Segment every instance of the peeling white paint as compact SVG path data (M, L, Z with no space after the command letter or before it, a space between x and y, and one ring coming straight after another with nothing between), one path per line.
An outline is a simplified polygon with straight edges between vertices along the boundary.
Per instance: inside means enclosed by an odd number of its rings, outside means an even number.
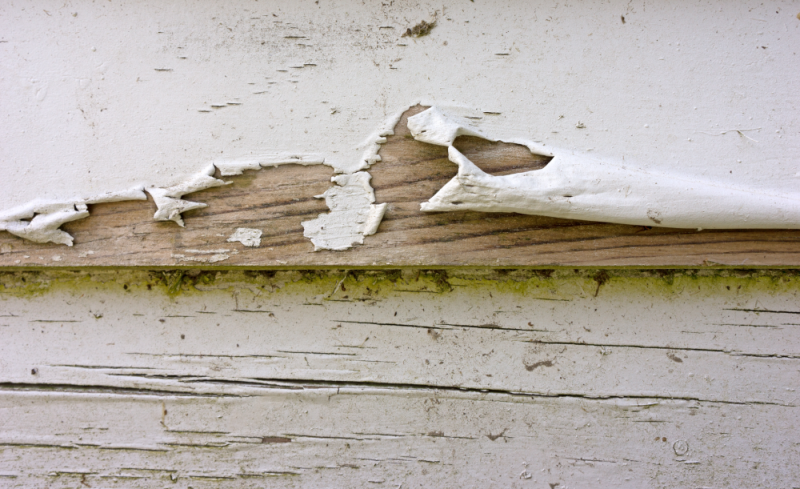
M260 149L321 152L342 174L360 171L373 152L356 144L399 106L421 95L446 104L462 101L481 109L480 128L494 134L535 135L551 146L594 151L641 162L668 165L677 173L694 173L713 181L793 192L800 145L796 133L795 94L800 93L795 60L800 28L790 2L783 0L753 4L713 2L647 5L618 0L581 5L548 0L540 2L465 2L461 0L383 4L342 0L327 10L312 2L210 2L188 12L150 0L106 3L79 2L65 11L6 2L1 7L4 74L0 84L2 99L0 209L8 209L37 197L55 200L141 184L163 188L188 179L203 162ZM422 19L430 19L438 9L437 25L427 37L401 38L402 33Z
M63 224L90 216L87 204L92 204L133 200L146 200L146 196L140 187L130 189L118 192L109 192L88 198L75 198L60 202L37 199L26 204L0 213L0 231L6 231L19 237L39 243L45 243L50 242L72 246L73 242L72 236L58 228Z
M260 247L262 231L257 229L247 228L237 228L235 232L226 240L229 242L239 242L248 247Z
M554 156L544 169L503 176L492 176L482 171L453 146L454 139L463 134L496 141L470 125L468 121L450 116L435 106L409 119L409 128L416 140L448 147L449 159L459 167L458 174L420 208L424 211L456 211L509 212L634 225L682 228L731 229L800 229L800 195L751 189L691 178L685 175L641 169L630 163L610 160L566 150L546 149L534 142L519 140L507 141L526 145L533 153Z
M168 188L148 188L147 192L151 195L158 209L154 215L154 219L161 221L172 220L183 228L184 224L181 213L187 211L207 207L207 204L181 200L182 195L228 184L229 183L213 177L216 169L212 163L201 172L193 176L187 181Z
M275 167L288 164L297 164L306 166L313 165L325 164L325 156L318 154L301 154L286 152L270 153L250 156L243 158L236 159L218 160L214 161L214 165L220 172L222 176L240 175L245 170L257 170L261 168Z
M362 245L364 236L374 234L383 216L385 205L374 205L374 193L369 184L370 176L363 172L344 174L331 178L337 185L318 198L325 198L332 213L320 215L318 219L302 223L309 238L312 234L315 249L346 249L357 243ZM208 204L183 200L184 195L211 188L227 185L231 183L214 177L217 171L223 176L241 175L245 170L256 170L290 164L313 165L328 164L323 155L285 152L275 152L234 159L216 160L186 181L166 188L150 187L145 189L152 197L157 209L153 217L159 221L172 221L183 227L182 213L189 210L205 208ZM88 199L75 199L64 202L46 202L36 201L0 214L0 229L32 241L41 243L52 242L72 246L73 237L59 228L63 223L90 216L86 204L132 200L147 200L141 187L126 191L106 194ZM372 142L366 144L365 155L370 154L365 161L378 161L377 151L400 117L401 111L386 122L371 138ZM261 230L239 228L227 241L239 241L246 246L256 247L260 245ZM212 263L229 258L224 253L210 259L173 255L177 259Z
M315 247L315 251L323 249L338 250L345 250L356 244L363 244L364 237L375 233L384 215L386 204L374 205L375 199L374 192L370 184L371 175L366 172L358 172L353 174L346 174L333 177L332 181L337 185L329 189L323 194L315 197L325 199L327 206L331 209L330 213L321 215L316 219L302 223L304 230L304 235L312 241Z
M355 167L357 171L365 170L374 164L381 161L381 157L378 154L382 144L386 142L386 136L394 135L394 129L405 111L419 102L415 102L397 111L384 120L357 148L363 151L360 161Z
M448 147L449 160L459 165L458 174L428 201L420 205L423 211L455 211L510 212L635 225L703 229L800 228L800 195L745 188L636 167L632 164L589 155L575 151L556 149L534 141L517 137L498 138L489 135L487 130L477 128L467 119L453 114L482 114L480 110L454 107L444 110L435 105L428 110L409 118L409 129L417 141ZM146 187L157 207L154 219L183 225L182 212L202 208L208 204L184 200L183 195L231 183L214 177L217 171L223 176L240 175L244 171L290 164L330 166L342 174L331 178L335 185L317 198L324 198L331 212L302 223L306 235L317 249L344 250L363 242L364 237L376 233L387 204L376 204L368 172L347 173L320 154L273 152L234 159L218 159L186 181L169 187ZM72 245L72 236L58 228L64 223L89 216L87 204L146 199L140 187L125 191L103 194L94 198L52 202L36 201L0 214L0 229L32 241ZM524 145L533 153L553 158L544 169L505 176L492 176L479 169L452 145L458 136L469 136ZM379 161L378 151L398 122L408 105L389 117L360 145L362 155L358 167L364 169ZM260 246L260 231L240 228L227 241L240 241L246 246Z

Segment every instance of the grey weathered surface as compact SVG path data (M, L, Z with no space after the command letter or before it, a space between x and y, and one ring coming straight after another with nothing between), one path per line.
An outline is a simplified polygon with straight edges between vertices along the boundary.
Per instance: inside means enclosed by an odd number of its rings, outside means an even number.
M790 487L800 476L797 438L800 343L797 298L800 282L792 273L540 272L352 272L208 273L193 274L113 272L3 275L0 299L0 487L399 487Z

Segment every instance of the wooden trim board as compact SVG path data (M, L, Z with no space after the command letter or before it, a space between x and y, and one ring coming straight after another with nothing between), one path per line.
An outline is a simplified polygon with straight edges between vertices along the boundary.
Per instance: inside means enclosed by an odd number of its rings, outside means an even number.
M416 106L405 113L379 153L382 160L370 169L377 203L389 203L377 234L365 238L365 244L345 251L314 251L311 241L304 237L301 223L328 211L323 200L314 198L330 187L330 167L289 165L225 178L233 184L190 194L189 200L210 204L207 208L184 213L185 227L153 220L154 203L137 201L90 205L91 217L61 226L75 238L75 246L30 243L7 233L0 233L0 267L8 269L39 267L173 267L189 266L218 267L452 267L456 266L531 267L575 266L588 267L689 267L712 266L753 267L794 267L800 265L800 230L694 230L639 227L514 214L491 214L474 212L422 213L418 207L455 175L456 166L447 160L446 149L413 140L407 127L407 118L424 109ZM484 170L497 175L542 168L548 159L534 156L523 146L488 142L474 138L460 138L455 145ZM226 241L239 226L263 230L261 247L253 248Z

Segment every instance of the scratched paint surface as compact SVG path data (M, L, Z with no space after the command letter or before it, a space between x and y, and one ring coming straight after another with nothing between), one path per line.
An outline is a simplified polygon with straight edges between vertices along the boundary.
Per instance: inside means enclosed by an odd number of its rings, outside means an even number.
M421 99L470 107L475 124L496 133L731 183L790 191L796 189L800 147L797 130L800 80L796 73L800 26L795 1L692 2L687 0L586 2L516 1L359 2L355 0L201 2L187 10L182 4L149 0L110 2L31 0L0 5L0 116L0 209L8 209L39 197L60 200L124 190L138 185L166 187L181 183L212 161L274 151L322 153L333 166L353 170L362 165L363 143L389 115ZM436 23L424 37L402 36L421 21Z
M280 487L672 487L789 486L798 479L796 425L798 418L800 281L792 272L676 271L405 271L379 272L114 272L8 273L0 275L0 479L1 487Z

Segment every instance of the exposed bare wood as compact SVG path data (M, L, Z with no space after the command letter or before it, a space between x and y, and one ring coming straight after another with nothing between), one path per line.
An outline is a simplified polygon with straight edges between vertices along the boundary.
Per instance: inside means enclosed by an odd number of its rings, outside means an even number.
M383 161L371 167L377 203L388 202L387 212L377 234L366 238L365 244L346 251L313 251L313 244L303 236L302 222L328 211L323 201L313 198L329 188L332 172L326 167L285 166L228 178L234 184L191 194L189 199L210 204L208 208L184 213L186 228L152 219L154 204L136 201L91 206L91 217L62 226L75 237L75 247L27 242L6 233L0 233L0 267L169 266L246 266L250 267L389 266L731 266L800 266L800 231L704 231L649 228L531 216L469 212L423 214L418 208L455 174L457 167L447 160L446 149L414 141L407 128L407 117L424 109L416 106L406 113L380 152ZM456 146L486 171L497 175L542 168L548 159L532 156L524 147L460 137ZM239 227L257 228L265 232L259 249L225 241ZM209 253L223 248L224 253Z

